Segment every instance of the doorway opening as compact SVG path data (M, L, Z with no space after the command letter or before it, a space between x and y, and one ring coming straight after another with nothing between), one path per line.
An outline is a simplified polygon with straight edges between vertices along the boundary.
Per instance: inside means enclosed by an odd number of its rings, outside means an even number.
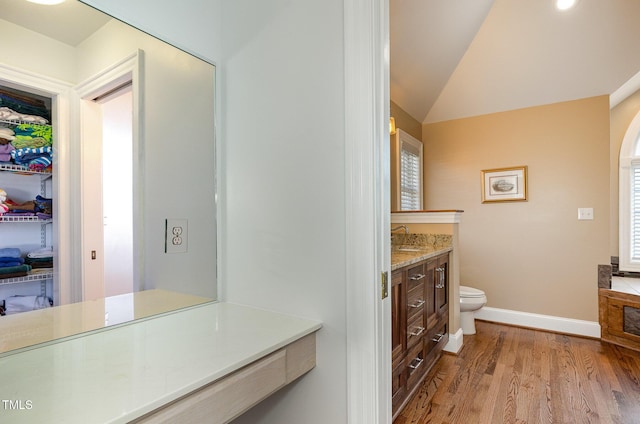
M104 280L105 297L133 292L133 166L132 159L133 145L133 102L131 81L93 100L101 105L102 117L102 189Z

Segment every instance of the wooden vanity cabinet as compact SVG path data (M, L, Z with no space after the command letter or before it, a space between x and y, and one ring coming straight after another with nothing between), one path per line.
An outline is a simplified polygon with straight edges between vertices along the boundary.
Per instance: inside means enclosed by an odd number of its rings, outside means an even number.
M441 356L442 349L448 340L448 253L392 271L391 297L392 301L392 399L393 418L397 416L410 398L420 386L429 370Z

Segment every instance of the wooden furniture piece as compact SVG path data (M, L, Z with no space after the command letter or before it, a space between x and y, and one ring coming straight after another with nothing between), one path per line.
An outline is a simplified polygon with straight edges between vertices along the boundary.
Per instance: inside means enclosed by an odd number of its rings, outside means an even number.
M443 348L448 340L449 254L446 253L393 271L391 280L392 312L392 401L393 417L395 418L422 383L428 371L440 357Z
M633 350L640 351L640 296L607 289L599 288L599 319L601 327L601 340L607 342L619 345Z

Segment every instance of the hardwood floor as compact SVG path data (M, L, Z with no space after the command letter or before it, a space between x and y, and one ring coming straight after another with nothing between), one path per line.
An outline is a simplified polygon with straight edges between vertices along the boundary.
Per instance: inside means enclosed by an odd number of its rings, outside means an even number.
M477 335L464 337L464 345L458 356L445 354L429 373L425 383L393 424L451 423L470 424L503 423L533 424L550 423L597 423L640 424L640 353L594 340L484 322L476 321Z

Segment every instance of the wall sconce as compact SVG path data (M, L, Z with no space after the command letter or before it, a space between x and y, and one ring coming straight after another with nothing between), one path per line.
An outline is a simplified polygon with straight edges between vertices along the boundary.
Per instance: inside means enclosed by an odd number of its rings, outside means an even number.
M392 135L396 134L396 130L395 119L392 117L390 117L389 123L390 131L390 135Z

